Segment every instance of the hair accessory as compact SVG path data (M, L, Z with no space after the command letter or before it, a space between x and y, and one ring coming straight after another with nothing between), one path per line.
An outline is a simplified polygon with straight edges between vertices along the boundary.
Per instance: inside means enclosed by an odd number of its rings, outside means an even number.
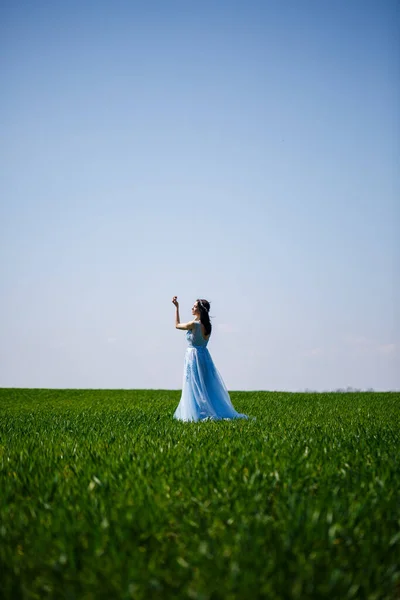
M207 312L209 312L209 308L208 308L205 306L204 305L200 299L198 301L202 309L206 311Z

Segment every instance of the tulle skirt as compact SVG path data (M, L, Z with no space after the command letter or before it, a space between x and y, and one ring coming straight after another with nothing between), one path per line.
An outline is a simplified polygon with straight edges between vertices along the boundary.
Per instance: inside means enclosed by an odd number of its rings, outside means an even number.
M248 416L237 412L232 405L229 394L220 374L215 366L207 348L189 346L186 351L185 356L182 392L179 404L174 414L174 418L183 421L196 421L208 419L217 420L221 419L248 418Z

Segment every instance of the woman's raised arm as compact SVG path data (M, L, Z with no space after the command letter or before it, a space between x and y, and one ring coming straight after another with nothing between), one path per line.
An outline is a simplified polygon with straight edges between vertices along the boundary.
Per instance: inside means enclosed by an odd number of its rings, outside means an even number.
M173 296L172 302L175 306L176 307L175 318L175 325L176 329L185 330L192 330L193 328L193 320L192 322L184 323L180 323L179 306L178 299L177 301L177 296Z

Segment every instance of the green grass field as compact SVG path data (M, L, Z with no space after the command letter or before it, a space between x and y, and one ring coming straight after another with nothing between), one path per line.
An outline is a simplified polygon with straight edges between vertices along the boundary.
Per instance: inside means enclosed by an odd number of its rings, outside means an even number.
M181 392L153 390L51 390L1 389L0 398L0 593L11 600L58 598L67 600L188 598L193 600L246 599L400 599L400 393L307 394L275 392L232 392L231 397L236 409L257 418L250 421L180 423L171 419Z

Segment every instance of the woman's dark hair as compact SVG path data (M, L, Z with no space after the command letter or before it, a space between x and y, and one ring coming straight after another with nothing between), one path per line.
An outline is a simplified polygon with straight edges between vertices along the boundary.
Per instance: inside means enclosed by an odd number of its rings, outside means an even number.
M209 315L210 308L210 304L207 300L203 299L197 299L198 307L200 314L200 320L204 327L207 336L211 334L212 326Z

